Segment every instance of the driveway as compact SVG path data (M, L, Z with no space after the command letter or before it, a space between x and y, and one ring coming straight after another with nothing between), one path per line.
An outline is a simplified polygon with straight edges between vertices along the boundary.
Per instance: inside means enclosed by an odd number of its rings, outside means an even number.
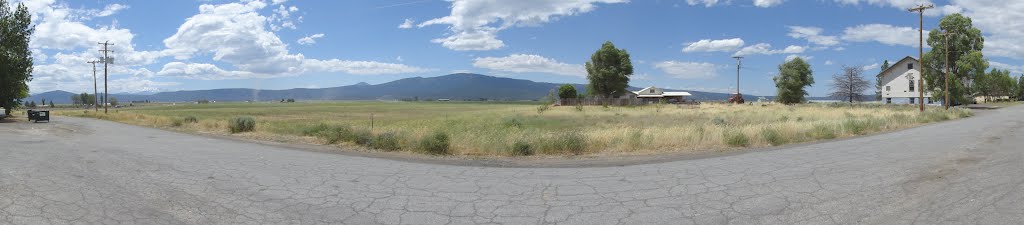
M297 150L285 147L184 134L90 119L57 118L49 124L0 123L0 224L478 224L1024 224L1024 115L1024 105L988 112L975 117L872 136L717 157L615 167L575 168L502 168L433 164Z

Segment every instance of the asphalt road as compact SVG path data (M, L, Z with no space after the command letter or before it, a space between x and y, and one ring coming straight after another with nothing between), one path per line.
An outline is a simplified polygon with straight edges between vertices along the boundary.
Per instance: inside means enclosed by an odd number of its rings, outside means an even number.
M47 124L0 123L0 224L468 224L927 224L1024 224L1024 105L985 113L971 118L872 136L718 157L616 167L580 168L504 168L443 165L305 151L247 142L197 136L88 119L58 118Z

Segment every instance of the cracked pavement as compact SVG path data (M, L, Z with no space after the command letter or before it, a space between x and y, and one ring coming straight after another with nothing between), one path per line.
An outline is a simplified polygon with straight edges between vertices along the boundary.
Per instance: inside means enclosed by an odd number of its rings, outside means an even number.
M0 123L0 224L1017 224L1024 223L1024 134L1024 105L982 113L974 117L872 136L708 158L615 167L577 168L509 168L444 165L296 150L262 144L191 135L89 119L59 118L48 124Z

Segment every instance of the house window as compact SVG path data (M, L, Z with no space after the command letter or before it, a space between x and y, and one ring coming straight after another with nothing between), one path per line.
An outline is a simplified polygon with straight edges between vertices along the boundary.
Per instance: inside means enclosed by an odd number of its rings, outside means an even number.
M933 104L933 99L931 98L927 98L927 103L929 104Z
M649 93L655 93L655 89L651 89L650 88Z
M910 80L909 85L909 91L911 92L915 91L915 89L914 80Z
M891 86L886 86L886 91L891 91Z
M910 100L910 104L915 104L915 102L916 98L913 98L913 97L908 100Z
M886 98L886 102L887 104L891 104L892 102L892 98Z
M914 64L913 63L909 63L908 66L908 71L910 69L914 69Z

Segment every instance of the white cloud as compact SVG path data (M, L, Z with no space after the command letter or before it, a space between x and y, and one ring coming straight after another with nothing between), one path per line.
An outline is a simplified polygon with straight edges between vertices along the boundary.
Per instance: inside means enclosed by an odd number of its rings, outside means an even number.
M628 2L628 0L564 0L560 1L538 0L505 1L497 0L486 0L482 1L470 0L452 0L451 13L447 16L426 21L418 25L420 27L443 24L448 25L451 32L450 36L431 40L449 49L462 51L469 50L492 50L504 47L504 42L497 38L497 32L512 27L535 26L555 20L563 16L570 16L585 13L593 10L598 6L594 3L621 3Z
M398 26L398 28L403 29L408 29L413 27L414 21L411 19L405 19L403 23Z
M474 67L487 69L504 72L525 73L543 73L581 77L586 77L587 73L582 65L562 63L552 59L537 55L519 54L514 54L504 57L491 57L475 58L473 65Z
M899 27L886 24L868 24L849 27L845 29L841 39L856 42L878 42L889 45L899 45L915 47L919 46L919 33L916 28L908 27Z
M804 61L808 61L814 58L813 56L799 55L794 54L792 55L788 55L785 59L786 62L792 61L798 57L804 60Z
M706 7L711 7L716 5L720 1L716 0L687 0L687 4L692 6L695 5L701 4L705 6Z
M838 38L836 36L832 36L822 35L823 29L817 27L791 26L789 26L790 31L788 36L799 39L805 39L810 42L820 46L833 46L839 44Z
M272 0L272 4L274 5L278 5L286 2L289 0Z
M785 1L783 0L754 0L753 2L755 6L764 8L771 7L781 4Z
M400 74L417 73L429 72L434 70L400 64L369 61L359 61L332 59L328 60L306 59L303 63L303 67L310 71L341 72L349 74L362 75Z
M831 60L827 60L823 63L826 65L834 65L834 62Z
M653 64L655 68L660 70L666 74L670 75L676 78L685 79L703 79L716 77L721 67L715 65L710 63L702 62L691 62L669 61L664 61Z
M315 34L301 38L297 40L297 43L301 45L311 45L316 43L316 40L314 39L323 38L325 35L322 33L317 33L319 34Z
M295 22L291 18L292 13L298 12L298 8L294 6L286 7L283 5L279 5L278 8L273 10L273 14L269 17L270 27L272 31L277 31L283 28L289 28L293 30L297 29ZM301 21L301 16L299 20ZM265 6L265 4L262 5Z
M861 70L868 71L879 69L881 68L881 64L879 63L873 63L873 64L862 66Z
M883 7L891 7L904 10L922 5L934 5L936 8L925 10L924 16L939 16L962 12L962 7L955 5L937 5L931 1L925 0L835 0L835 2L848 5L858 5L861 3Z
M760 43L745 47L734 54L734 56L764 55L785 54L797 54L802 53L807 49L804 47L791 45L785 48L780 50L776 49L772 49L771 44L765 43Z
M713 40L707 39L703 39L699 41L690 44L681 51L685 52L724 52L733 51L743 46L745 42L739 38L734 38L732 39Z
M1024 66L1020 65L1014 65L993 61L989 61L989 66L990 64L991 68L1011 71L1012 74L1020 74L1024 73Z
M970 17L973 21L973 25L983 31L985 35L985 40L984 53L989 56L997 56L1010 57L1018 59L1024 59L1024 42L1019 41L1024 39L1024 2L1016 0L953 0L954 4L962 8L964 15Z

